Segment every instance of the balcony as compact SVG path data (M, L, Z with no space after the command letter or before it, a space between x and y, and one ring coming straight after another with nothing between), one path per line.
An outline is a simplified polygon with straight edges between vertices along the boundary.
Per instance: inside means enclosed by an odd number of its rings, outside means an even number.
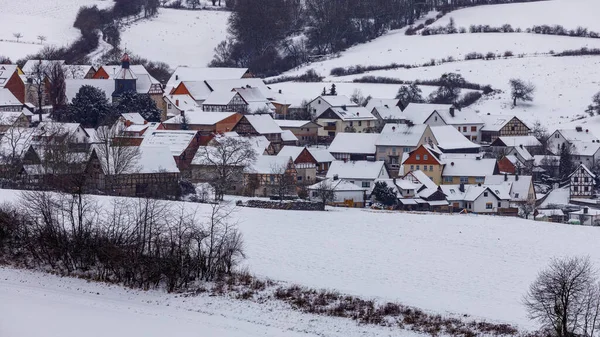
M324 130L329 131L336 131L337 127L336 129L336 125L326 125L328 126L324 126Z

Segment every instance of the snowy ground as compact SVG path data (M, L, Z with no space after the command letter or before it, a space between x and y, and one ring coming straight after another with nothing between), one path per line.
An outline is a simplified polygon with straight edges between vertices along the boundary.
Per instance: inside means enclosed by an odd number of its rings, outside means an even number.
M511 218L481 216L417 214L336 208L326 212L288 211L256 209L241 207L233 214L244 236L247 257L245 264L252 273L273 279L319 288L337 289L345 293L383 300L393 300L441 313L463 313L496 321L504 321L530 327L534 326L527 318L521 300L528 287L539 271L547 265L552 257L568 255L589 255L596 265L600 267L600 250L594 249L600 237L600 228L545 223ZM1 200L16 200L17 193L5 190L0 195ZM189 203L187 207L198 208L200 214L208 213L208 206Z
M197 66L204 67L213 59L214 49L227 36L227 21L229 16L229 12L204 10L198 11L167 9L161 8L157 17L152 19L139 21L126 28L122 35L121 46L143 57L153 60L165 62L174 68L180 65Z
M79 31L72 26L77 13L80 7L96 5L100 8L106 8L112 6L112 1L106 0L63 0L59 1L51 0L0 0L0 21L4 27L10 27L0 31L0 55L7 55L15 60L35 52L44 46L39 43L38 36L42 35L47 39L44 44L63 46L68 44L79 37ZM13 34L21 32L22 36L19 41L28 43L17 43Z
M455 11L448 14L435 23L434 26L448 24L450 18L453 18L457 27L464 27L468 28L471 24L485 24L496 27L509 23L515 28L529 28L534 25L561 25L568 29L575 29L580 26L593 31L600 31L600 23L597 19L596 13L600 10L600 3L595 0L553 0L551 1L546 1L497 5L491 5L468 8Z
M416 334L401 330L358 325L354 322L346 319L329 318L303 314L293 311L283 304L271 301L259 304L253 302L201 295L196 297L183 297L158 291L139 291L89 282L73 278L63 278L46 274L0 267L0 337L31 337L46 336L79 337L85 331L85 337L103 337L107 336L122 337L140 336L149 337L180 336L217 336L221 337L274 336L297 337L324 336L342 337L349 336L391 336L416 337Z

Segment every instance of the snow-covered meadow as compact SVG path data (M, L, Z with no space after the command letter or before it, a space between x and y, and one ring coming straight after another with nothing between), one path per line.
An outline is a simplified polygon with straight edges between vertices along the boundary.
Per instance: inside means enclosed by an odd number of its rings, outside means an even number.
M538 272L557 256L589 255L594 263L600 267L600 251L594 248L600 238L599 228L537 222L521 219L472 215L422 214L335 208L322 212L266 210L241 207L235 211L232 220L237 222L244 236L247 258L243 263L253 274L275 280L318 288L336 289L344 293L387 301L392 300L442 314L448 313L465 314L494 321L515 323L527 328L535 326L527 318L521 299ZM18 192L3 189L0 201L17 201ZM202 215L207 215L211 208L202 204L184 204ZM95 197L104 203L110 202L110 197Z
M138 21L125 29L122 33L121 47L134 53L152 60L165 62L174 68L181 65L204 67L213 59L214 49L227 36L227 24L229 13L224 11L202 10L193 11L189 10L178 10L161 8L157 17L147 20Z
M80 7L97 5L100 9L112 6L113 2L109 0L63 0L59 1L49 0L0 0L0 21L5 29L0 31L0 55L4 55L16 60L29 54L34 53L43 47L37 36L42 36L46 38L43 44L62 46L66 45L78 38L80 33L73 25L76 15ZM23 36L16 43L15 33L19 33Z

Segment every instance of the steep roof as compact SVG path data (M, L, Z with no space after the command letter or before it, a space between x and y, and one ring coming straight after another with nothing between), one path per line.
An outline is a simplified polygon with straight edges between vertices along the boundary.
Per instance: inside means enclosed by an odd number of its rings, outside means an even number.
M371 110L374 108L382 108L389 107L387 108L397 107L398 103L399 103L399 99L395 99L375 98L371 98L368 102L366 106L367 109Z
M452 176L475 177L482 177L494 174L497 163L496 159L488 159L455 158L451 159L446 159L446 164L443 171L443 176Z
M332 107L324 111L323 113L330 110L334 112L341 120L346 121L361 121L365 120L370 121L374 121L378 119L371 114L369 110L363 107L359 106L346 106L344 107ZM320 116L316 118L321 118Z
M282 131L280 127L276 124L271 116L263 114L264 115L246 115L245 117L258 133L263 135L268 134L281 133Z
M596 142L571 141L570 142L573 147L573 154L577 155L586 156L593 156L599 149L600 151L600 143Z
M419 170L415 170L417 171L412 171L407 174L408 175L410 174L422 184L426 186L428 188L437 189L438 185L433 182L430 177L426 175L423 171Z
M232 99L238 94L234 91L228 90L224 91L213 91L206 99L202 104L205 105L226 105L230 103Z
M530 186L532 186L532 176L500 175L485 176L485 185L506 185L510 192L511 200L516 201L523 201L527 200L529 192Z
M363 133L337 133L334 139L328 149L329 153L340 153L363 154L375 154L376 150L376 142L380 136L379 134Z
M577 173L577 171L582 170L583 170L589 175L593 178L596 178L596 175L592 172L587 167L585 164L581 164L579 165L578 165L577 169L572 172L569 176L570 177Z
M184 110L192 109L196 107L199 107L195 100L189 95L185 94L181 94L179 95L165 95L164 98L169 103L173 105L180 110Z
M527 161L533 160L533 157L527 149L527 148L519 146L515 146L517 147L512 147L506 152L508 156L509 155L516 152L522 159L522 160ZM599 145L598 143L599 147L600 149L600 143Z
M16 65L0 65L0 88L4 88L11 76L18 70L18 66Z
M395 106L389 106L391 107L385 106L378 106L380 107L375 107L369 111L376 112L382 119L403 120L407 119L403 112L399 107ZM369 109L368 106L367 109Z
M483 120L484 124L482 131L490 131L492 132L499 131L509 122L517 116L511 115L485 114L481 114L480 117Z
M185 81L178 84L186 87L193 99L197 101L204 100L208 98L212 91L207 85L204 81ZM224 91L226 90L221 90Z
M460 185L440 185L441 189L446 196L449 201L458 201L462 200L467 201L474 201L486 191L491 192L497 199L504 200L510 200L510 196L507 192L504 187L494 185L490 186L484 185L464 185L464 191L460 191Z
M358 107L358 104L355 103L350 100L347 96L341 95L323 95L316 98L320 98L327 103L332 107L340 107L344 106L351 107L351 106Z
M129 121L133 124L137 124L140 125L145 124L148 122L138 113L122 113L121 115L125 120Z
M298 138L289 130L283 130L281 133L281 135L282 141L289 142L294 141L298 141Z
M538 139L533 136L500 136L497 140L493 142L492 146L501 143L508 147L511 146L518 147L516 146L532 147L536 147L542 145Z
M318 163L324 163L331 162L335 161L335 159L328 150L319 148L308 148L308 149L312 156L316 159Z
M222 68L200 67L196 67L178 66L175 70L167 82L167 87L175 87L180 81L199 81L225 79L240 79L248 72L248 68Z
M165 146L169 148L173 156L179 156L184 152L195 137L198 131L184 130L156 130L154 131L145 133L144 138L140 146L141 147L149 146L153 147L160 146Z
M276 122L280 127L284 128L300 128L308 124L313 123L312 121L308 120L275 120L275 124Z
M450 125L443 126L434 126L430 128L434 136L438 143L438 147L444 150L469 149L473 149L480 148L480 145L474 143L469 140L463 135L454 127Z
M12 157L21 158L28 149L33 143L33 137L36 132L36 128L31 128L11 127L5 132L3 137L0 138L0 160L3 160L3 158L8 158Z
M356 179L373 180L379 178L381 171L385 169L384 162L382 161L351 161L347 162L341 161L333 161L327 173L326 178L332 178L337 176L341 179Z
M156 173L160 172L171 173L179 173L179 170L169 148L165 146L146 146L144 147L131 147L132 150L137 149L139 154L135 156L132 164L127 167L123 174L146 173ZM106 160L100 160L100 163L105 174L114 174L112 167L109 173L106 164ZM109 151L109 155L113 154Z
M438 111L448 110L453 106L450 104L440 104L418 103L409 103L407 107L403 110L403 114L411 121L416 124L423 124L432 113L437 110Z
M263 96L267 98L271 98L272 92L267 86L262 79L258 78L244 78L240 79L231 79L209 80L204 81L212 91L220 91L231 90L235 88L257 88L261 92Z
M406 124L387 123L384 127L376 142L376 145L381 146L410 146L412 147L417 146L423 135L429 126L427 125L421 124L410 126Z
M190 109L184 112L187 124L192 125L214 125L223 120L232 116L236 114L236 112L215 112L203 111L199 109ZM163 124L181 124L183 121L183 115L177 115L163 122Z
M10 90L0 87L0 106L22 106L23 104L14 96Z
M598 138L593 134L583 129L583 127L580 132L575 128L570 129L559 129L555 131L560 133L566 140L570 142L576 141L589 142L593 142L591 141L597 142Z
M305 148L306 147L294 146L289 146L285 145L280 151L277 155L280 156L291 157L294 162L297 158Z
M309 190L317 190L321 189L323 185L327 186L328 185L335 191L340 191L338 192L347 191L363 191L368 189L364 188L350 182L350 181L344 179L340 179L334 180L332 177L315 184L308 187Z
M23 65L22 70L25 74L29 74L34 72L38 64L41 64L42 68L47 68L51 66L56 63L61 65L65 63L65 60L29 60Z

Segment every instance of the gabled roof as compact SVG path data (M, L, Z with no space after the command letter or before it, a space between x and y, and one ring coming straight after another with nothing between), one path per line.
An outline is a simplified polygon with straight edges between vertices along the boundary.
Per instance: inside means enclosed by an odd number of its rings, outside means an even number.
M0 65L0 88L4 88L8 82L8 81L13 74L18 71L18 66L16 65Z
M347 96L341 95L321 95L311 101L310 103L315 100L320 99L322 100L332 107L339 107L346 106L348 107L353 106L358 107L359 105L351 101Z
M181 111L183 111L194 108L199 107L195 100L189 95L185 94L181 94L179 95L165 95L164 98L167 102L173 105L178 109Z
M254 163L245 168L245 173L264 174L283 174L287 168L289 163L292 161L291 157L282 156L259 155Z
M506 190L505 187L493 185L489 186L485 185L464 185L464 191L460 191L460 185L440 185L441 189L446 196L448 201L474 201L478 199L483 193L487 191L491 193L499 200L510 200L510 196Z
M291 157L293 161L295 161L301 153L305 148L306 147L294 146L289 146L285 145L280 151L277 155L280 156Z
M280 127L274 122L273 118L269 115L263 115L248 115L244 116L257 132L262 135L269 134L281 133L282 131Z
M318 127L318 124L315 123L309 120L275 120L275 124L276 123L282 128L297 128L308 127L307 124L313 124L310 126Z
M517 146L516 147L512 147L505 153L508 155L515 153L519 155L522 160L527 161L533 160L533 157L525 147ZM600 143L599 145L598 143L599 147L600 149Z
M376 142L380 136L379 134L365 133L337 133L334 139L328 149L329 153L338 153L361 154L370 154L374 155L376 152Z
M4 158L8 158L12 157L21 158L33 143L33 137L36 131L36 128L32 128L10 127L4 134L4 136L0 138L0 161Z
M197 101L201 101L208 98L212 91L207 85L204 81L183 81L185 82L180 82L178 86L173 89L176 89L180 87L185 87L193 99Z
M335 159L328 150L319 148L308 148L308 149L311 154L316 160L319 163L324 163L331 162L335 161Z
M270 145L270 141L264 136L246 136L242 137L236 132L227 132L221 135L216 135L211 142L217 142L223 137L231 137L236 138L238 137L247 141L248 141L258 155L263 155L268 149Z
M445 123L451 125L472 124L477 125L483 125L484 123L480 116L471 108L466 107L458 110L456 107L453 111L449 108L445 109L436 110Z
M267 86L262 79L258 78L243 78L241 79L232 79L210 80L205 81L206 85L210 88L211 91L222 91L231 90L235 88L257 88L261 92L263 96L267 98L271 98L272 92Z
M199 109L190 109L184 112L187 124L192 125L214 125L236 114L236 112L215 112L203 111ZM183 115L177 115L163 122L163 124L182 124L183 120Z
M518 118L513 115L508 115L486 114L481 114L480 117L483 120L484 124L482 131L490 131L492 132L499 131L509 122L514 118Z
M379 178L381 171L385 170L384 161L351 161L347 162L341 161L333 161L326 175L327 178L333 178L336 176L341 179L352 179L373 180Z
M497 162L496 159L478 159L454 158L452 159L446 159L446 164L443 171L442 176L451 176L474 177L483 177L494 174L497 166Z
M407 119L403 112L399 107L395 106L391 106L389 107L385 106L381 107L375 107L371 110L369 111L376 112L382 119L401 120L405 120ZM369 109L368 107L365 109Z
M534 161L534 165L539 166L553 163L557 166L560 160L560 156L544 155L535 155L534 157L533 155Z
M222 68L200 67L194 67L179 66L175 70L167 82L167 87L175 87L180 81L203 81L208 80L231 79L240 79L248 72L248 68Z
M227 90L225 91L213 91L206 99L202 104L203 105L228 105L231 101L237 94L235 91Z
M560 129L556 130L553 134L557 132L561 134L568 142L578 141L587 142L598 142L599 140L595 135L582 128L578 131L575 127L570 129Z
M578 172L578 171L583 170L589 175L593 178L596 178L596 175L588 169L586 165L582 164L580 164L577 168L577 169L572 172L569 176L569 178Z
M3 106L22 106L23 104L14 96L10 90L0 87L0 107Z
M323 185L330 187L335 191L339 192L348 191L363 191L368 189L364 188L350 182L350 181L343 179L336 179L330 178L315 184L308 187L309 190L317 190L321 189Z
M490 145L494 146L498 146L515 147L519 146L530 147L537 147L542 145L538 139L533 136L500 136Z
M128 166L123 174L127 174L144 173L144 174L161 172L168 173L178 173L180 172L178 168L171 152L167 146L147 146L141 147L131 147L139 150L139 155L135 156L132 164ZM112 172L108 172L108 168L106 166L106 160L100 160L102 168L105 174L115 174L111 167ZM111 155L112 151L108 153Z
M361 121L365 120L370 121L374 121L378 119L370 113L371 112L365 108L360 106L345 106L343 107L331 107L324 111L318 118L328 118L326 117L321 117L329 111L331 111L337 115L341 120L346 121Z
M427 188L436 189L438 188L438 185L433 182L430 177L426 175L423 171L419 170L415 170L417 171L412 171L408 173L405 177L409 175L411 175L422 184L426 186Z
M173 156L179 156L185 151L196 136L197 131L185 130L157 130L150 132L146 132L144 135L144 139L139 147L152 146L150 147L165 146L169 148Z
M523 201L527 200L530 188L532 185L532 176L512 175L492 175L485 177L485 185L504 185L508 188L512 201Z
M574 141L570 141L570 142L573 147L573 154L583 156L592 156L597 153L600 149L600 143L598 142L592 142Z
M288 142L298 141L298 138L289 130L283 130L281 133L281 135L282 141L287 142Z
M63 68L65 72L65 77L68 79L84 79L86 75L90 72L90 70L95 69L93 66L89 65L68 65L64 64Z
M418 103L409 103L403 112L407 119L411 120L415 124L423 124L429 117L435 111L441 111L448 110L453 106L450 104L440 104Z
M421 124L410 126L406 124L394 124L387 123L384 127L376 142L376 145L381 146L408 146L412 147L417 146L423 135L429 127L428 125Z
M475 149L480 148L480 145L474 143L469 140L463 135L454 127L450 125L446 125L444 126L432 126L431 130L435 138L438 143L437 146L441 149L446 150L469 149Z
M65 60L29 60L23 65L22 70L25 74L29 74L35 71L37 65L41 63L42 69L44 69L48 68L51 66L56 63L62 65L65 63Z

